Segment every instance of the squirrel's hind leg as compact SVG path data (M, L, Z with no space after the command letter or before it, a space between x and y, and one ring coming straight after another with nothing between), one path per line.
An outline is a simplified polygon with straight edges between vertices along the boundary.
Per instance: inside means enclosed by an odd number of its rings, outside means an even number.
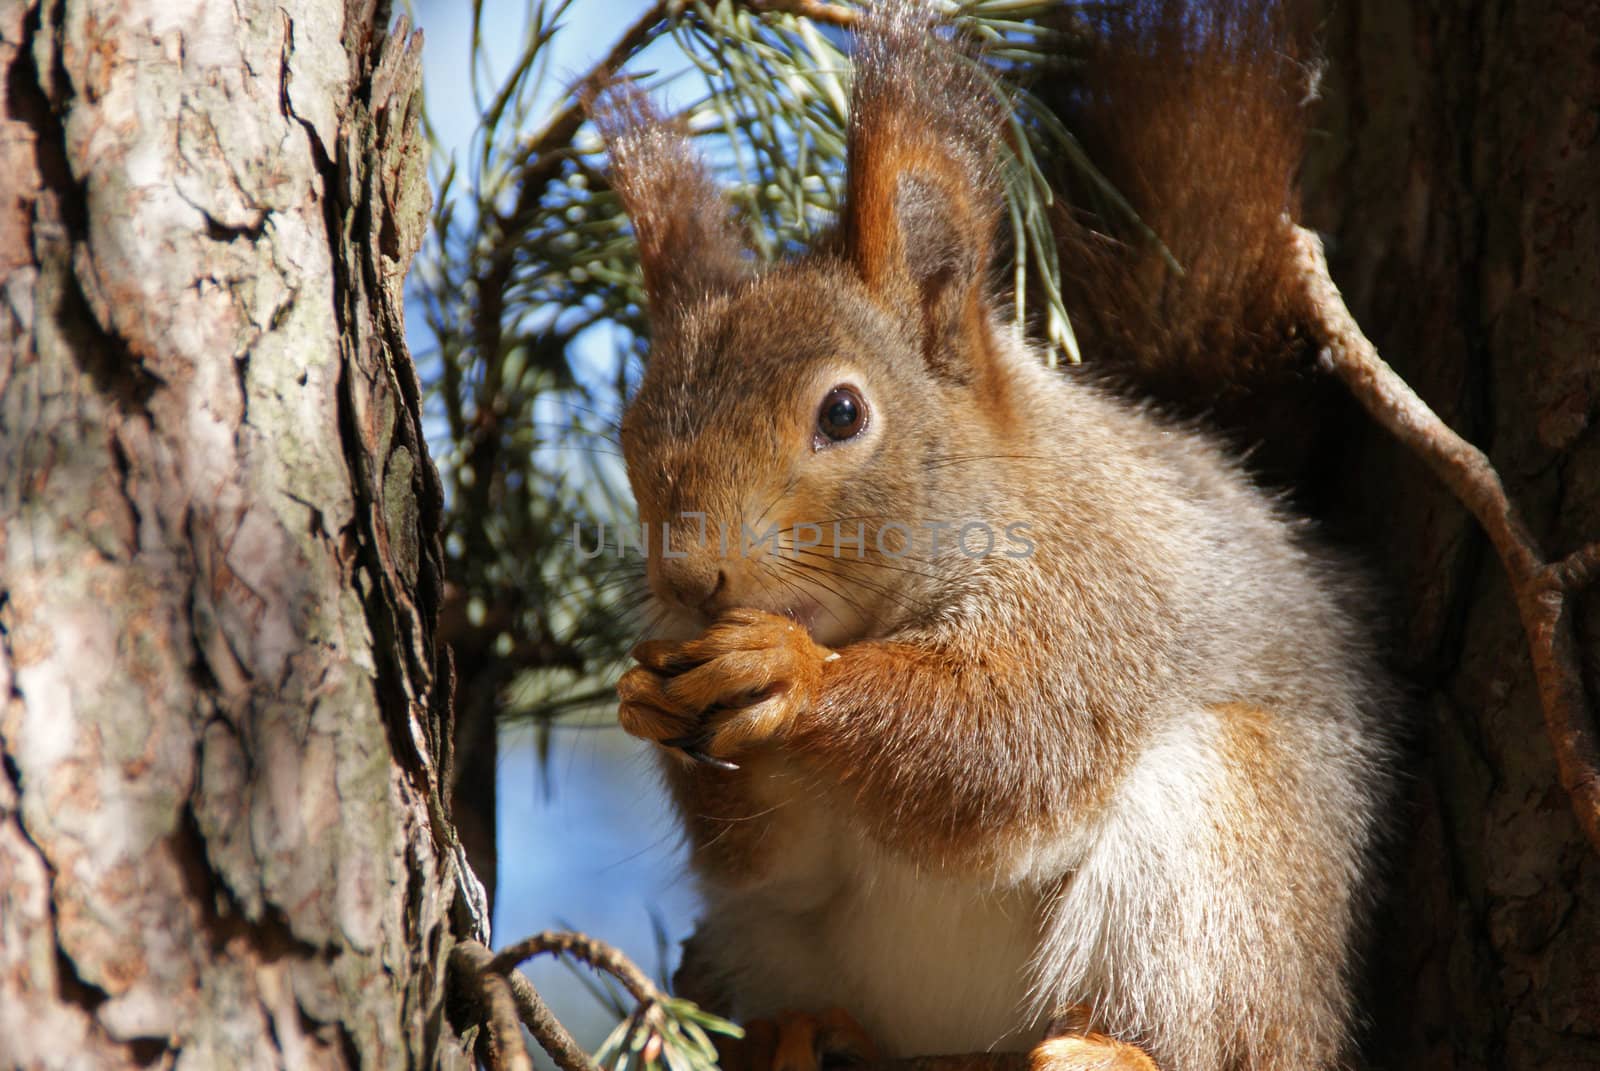
M1079 1004L1056 1016L1050 1026L1046 1037L1029 1052L1028 1071L1159 1071L1151 1057L1138 1046L1112 1038L1095 1029L1089 1009Z
M1029 1053L1029 1071L1159 1071L1149 1055L1136 1046L1094 1033L1046 1038Z
M848 1013L837 1007L815 1014L784 1012L771 1019L757 1019L745 1024L745 1038L718 1046L721 1071L840 1071L879 1063L879 1052L870 1038ZM1028 1055L1028 1071L1160 1071L1144 1050L1088 1029L1068 1029L1037 1044ZM953 1055L918 1062L930 1066L958 1071L969 1058Z
M1169 716L1132 765L1102 818L1095 842L1072 873L1053 907L1040 957L1041 991L1054 1000L1092 1002L1096 1027L1134 1039L1174 1071L1328 1071L1340 1065L1349 1023L1347 981L1364 848L1376 792L1355 711L1339 709L1335 695L1320 710L1274 711L1239 702L1203 706Z

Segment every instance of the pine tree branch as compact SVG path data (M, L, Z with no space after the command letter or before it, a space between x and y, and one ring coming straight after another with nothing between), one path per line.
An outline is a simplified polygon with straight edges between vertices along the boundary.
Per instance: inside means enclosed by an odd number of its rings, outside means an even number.
M507 228L516 219L532 213L545 189L556 175L586 117L582 102L588 92L600 89L634 53L652 40L658 25L667 15L668 0L657 0L622 34L608 51L568 92L566 100L522 145L520 154L527 161L519 176L519 192L505 221Z
M522 146L522 156L528 161L519 178L519 193L506 220L507 224L534 208L544 189L554 177L585 119L582 101L588 92L600 89L630 57L653 38L658 25L679 5L668 0L657 0L619 37L610 50L575 83L566 100ZM858 16L854 10L820 0L743 0L743 5L756 12L784 12L839 26L854 26Z
M1559 773L1581 827L1596 850L1600 852L1600 748L1580 669L1568 598L1600 573L1600 544L1590 545L1552 564L1543 555L1487 456L1451 430L1380 356L1352 316L1330 275L1320 238L1300 226L1294 234L1309 319L1324 348L1321 358L1374 419L1425 463L1482 525L1507 574L1526 633L1547 730L1557 760Z

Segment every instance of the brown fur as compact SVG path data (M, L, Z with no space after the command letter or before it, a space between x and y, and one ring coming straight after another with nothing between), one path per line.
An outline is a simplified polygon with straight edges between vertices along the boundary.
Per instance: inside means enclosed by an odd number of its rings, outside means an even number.
M1302 5L1264 0L1136 0L1104 6L1088 17L1093 44L1085 62L1042 87L1041 95L1083 143L1090 159L1170 254L1176 270L1160 248L1080 178L1063 168L1056 222L1064 299L1087 361L1118 369L1142 388L1190 409L1224 406L1275 379L1301 373L1310 354L1297 322L1290 231L1298 204L1296 181L1316 75Z
M701 989L749 1016L844 1002L892 1056L946 1044L983 1048L1038 1043L1052 1014L1084 1004L1097 1028L1038 1051L1050 1066L1090 1066L1074 1054L1178 1071L1334 1068L1347 1043L1349 966L1371 832L1382 797L1384 680L1371 663L1345 575L1306 548L1294 527L1210 440L1044 368L1008 336L987 283L999 203L990 168L997 125L970 75L914 4L886 4L864 19L842 230L801 261L750 274L706 179L684 176L688 149L640 106L611 121L614 179L633 211L654 303L652 359L622 424L623 451L644 522L704 513L711 538L673 537L671 558L653 536L646 571L669 637L643 645L620 687L624 727L658 744L709 909L693 955ZM915 532L908 553L835 554L832 534L808 556L728 554L715 534L776 521L792 547L804 522L839 520L880 536L895 522ZM1026 523L1034 553L974 557L935 543L934 522ZM832 445L818 437L818 405L840 383L860 391L869 415L857 437ZM1212 328L1164 326L1159 337L1201 347L1222 338ZM1226 281L1263 269L1257 267L1210 264L1210 278ZM1270 247L1268 234L1229 243L1218 255ZM1205 318L1210 310L1175 297L1170 312ZM694 762L694 752L739 764L731 771Z

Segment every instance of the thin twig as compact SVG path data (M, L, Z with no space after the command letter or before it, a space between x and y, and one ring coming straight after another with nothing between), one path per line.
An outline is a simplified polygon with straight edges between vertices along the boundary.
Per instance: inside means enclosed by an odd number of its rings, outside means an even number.
M487 1062L493 1071L532 1071L533 1066L520 1032L516 1005L511 987L504 977L490 969L492 957L488 949L477 941L467 940L455 945L450 954L450 963L457 977L466 981L468 991L477 997L485 1013L482 1017L489 1039ZM566 1069L562 1071L592 1071L586 1068Z
M568 931L544 931L493 954L476 941L460 942L452 952L452 965L481 993L494 1049L499 1053L511 1053L506 1037L514 1039L517 1056L498 1056L493 1071L531 1071L516 1023L519 1018L562 1071L598 1071L596 1064L588 1057L550 1011L529 980L516 968L526 960L542 954L568 955L616 978L641 1005L635 1016L639 1023L658 1011L665 996L642 970L613 946L580 933Z
M469 940L458 943L451 953L452 968L470 993L477 994L486 1013L483 1017L491 1039L490 1065L493 1071L531 1071L532 1067L517 1024L519 1019L562 1071L598 1071L597 1067L555 1017L526 976L512 966L504 967L482 943Z
M778 12L796 15L816 21L843 27L854 27L859 20L859 11L822 0L745 0L745 5L756 12Z
M544 931L503 949L492 961L490 969L503 973L540 954L555 954L571 956L613 976L641 1003L659 1003L664 996L647 975L615 947L577 932L565 931Z
M505 221L508 229L511 221L530 214L571 149L573 141L586 118L582 102L589 93L599 90L637 51L652 39L657 26L678 6L668 0L658 0L627 28L603 57L574 83L563 104L522 144L520 152L529 162L518 177L519 192ZM789 13L840 26L853 26L859 14L851 9L818 0L744 0L744 5L757 12L772 11Z
M1322 244L1313 232L1296 227L1295 238L1311 323L1321 337L1324 362L1347 386L1371 416L1425 462L1483 527L1507 572L1528 641L1545 720L1563 786L1569 794L1578 821L1595 849L1600 852L1600 750L1581 674L1567 598L1600 573L1600 545L1589 546L1552 565L1543 556L1487 457L1449 428L1381 357L1360 329L1329 274Z
M1580 549L1558 563L1554 566L1560 581L1569 594L1582 589L1600 578L1600 541Z
M658 0L627 28L607 52L567 93L566 100L522 145L521 150L528 163L519 176L519 192L507 221L530 215L559 169L586 117L582 102L589 93L600 89L639 49L652 40L657 25L667 16L668 0Z
M562 1071L598 1071L597 1065L592 1061L555 1017L526 976L520 970L512 969L504 974L521 1019L538 1043Z

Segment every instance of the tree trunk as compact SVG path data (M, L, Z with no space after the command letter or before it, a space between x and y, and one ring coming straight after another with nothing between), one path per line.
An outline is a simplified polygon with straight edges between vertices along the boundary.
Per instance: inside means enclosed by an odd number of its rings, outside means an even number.
M1329 6L1330 75L1308 221L1329 233L1333 276L1376 346L1450 424L1488 452L1549 557L1600 538L1600 439L1594 420L1600 370L1600 6L1586 0L1534 4L1353 0ZM1580 833L1560 784L1542 722L1525 639L1500 565L1473 521L1417 462L1357 416L1326 444L1339 462L1329 514L1362 534L1393 583L1399 647L1417 684L1417 720L1406 762L1411 794L1374 957L1374 1064L1390 1068L1553 1070L1600 1067L1600 860ZM1578 598L1576 624L1593 701L1600 597Z
M387 3L297 0L13 0L0 11L0 543L0 1066L465 1066L468 1054L443 1015L444 962L454 940L481 928L480 900L445 814L450 679L433 634L440 589L439 485L419 435L417 383L403 341L401 279L426 225L427 189L418 130L418 39L386 33Z

